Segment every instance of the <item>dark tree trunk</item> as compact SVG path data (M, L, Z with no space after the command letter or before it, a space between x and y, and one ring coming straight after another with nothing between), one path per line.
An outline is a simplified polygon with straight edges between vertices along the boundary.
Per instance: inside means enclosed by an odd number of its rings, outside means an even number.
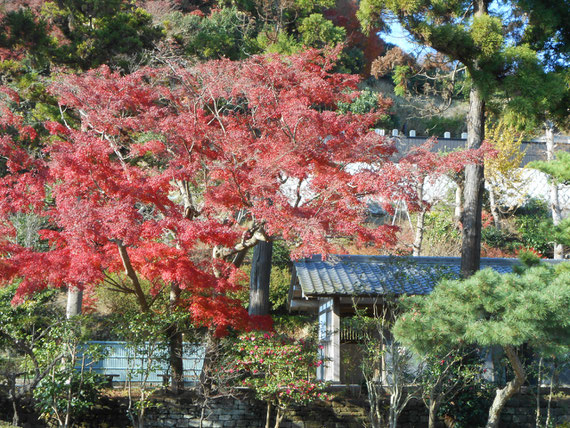
M215 363L219 356L219 339L214 334L214 330L210 329L206 334L205 341L205 352L202 370L200 377L200 394L205 404L208 400L213 387L213 372Z
M169 341L169 360L171 376L171 390L174 394L178 394L184 390L183 371L183 336L177 324L173 323L168 329L167 333ZM170 297L170 310L175 311L177 307L181 291L177 284L171 284Z
M269 295L270 283L271 263L273 242L259 241L254 248L253 258L251 267L250 282L250 290L249 315L269 315Z
M468 277L475 273L480 266L481 232L481 219L482 201L484 186L484 170L483 165L473 165L466 165L465 172L464 199L464 209L462 217L463 235L461 255L461 272L464 277ZM481 91L475 85L471 88L470 97L470 103L468 117L468 130L467 149L476 149L480 147L484 139L485 105Z

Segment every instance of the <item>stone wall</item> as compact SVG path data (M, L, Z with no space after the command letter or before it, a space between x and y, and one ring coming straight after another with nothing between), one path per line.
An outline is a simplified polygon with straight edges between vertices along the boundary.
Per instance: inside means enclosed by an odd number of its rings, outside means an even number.
M282 428L361 428L368 425L366 398L356 390L343 392L330 402L315 404L311 406L294 408L287 413L282 423ZM245 394L239 398L215 400L205 413L202 426L206 428L264 428L266 406ZM201 411L194 394L190 392L176 398L164 393L156 397L157 407L148 410L144 426L150 428L167 427L180 428L199 427ZM126 416L127 401L125 397L107 397L77 426L85 428L125 428L131 425ZM502 413L501 428L534 428L536 415L536 399L532 392L527 390L511 399ZM402 428L427 428L428 413L422 402L412 400L400 417L398 426ZM570 391L566 390L553 399L551 413L555 426L565 421L570 423ZM546 415L547 391L543 391L541 410L543 417ZM44 425L27 420L26 427L37 428ZM442 421L438 428L445 428ZM10 414L2 414L4 420Z
M311 406L294 408L287 413L282 423L282 428L361 428L368 425L366 399L358 394L348 394L326 403L317 403ZM240 399L227 399L216 401L211 405L207 418L203 423L203 427L228 428L263 427L266 409L264 405L250 398L244 397ZM165 397L161 400L164 404L160 407L149 412L146 427L200 427L200 408L189 394L180 398ZM534 428L536 416L536 397L528 390L511 399L502 413L501 427ZM411 401L400 417L398 426L404 428L427 428L428 414L422 401ZM552 403L551 415L556 424L565 421L570 422L570 395L563 395L555 398ZM545 394L541 400L541 412L545 417L547 402ZM444 427L443 421L439 426Z

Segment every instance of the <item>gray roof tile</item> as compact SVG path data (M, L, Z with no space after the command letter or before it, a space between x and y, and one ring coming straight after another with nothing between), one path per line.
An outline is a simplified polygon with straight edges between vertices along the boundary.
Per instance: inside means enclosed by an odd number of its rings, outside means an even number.
M324 262L319 254L310 258L294 261L294 266L298 281L305 296L360 295L407 294L426 294L430 293L438 280L443 276L453 278L459 278L460 270L460 257L413 257L345 255L339 256L330 256ZM519 263L517 259L505 259L481 258L481 269L489 267L501 273L511 272L514 265Z

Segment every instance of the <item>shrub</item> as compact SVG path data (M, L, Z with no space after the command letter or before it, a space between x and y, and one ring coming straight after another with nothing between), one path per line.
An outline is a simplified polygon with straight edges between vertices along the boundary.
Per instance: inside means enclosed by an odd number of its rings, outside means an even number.
M490 383L482 382L477 384L461 389L453 399L443 403L440 408L439 416L454 420L454 428L467 428L484 426L487 420L488 410L493 400L494 392L494 388Z
M312 340L298 340L274 333L265 333L255 332L240 335L236 346L236 354L232 364L226 370L232 373L237 372L240 376L237 386L245 386L253 389L258 399L266 402L268 407L268 419L271 407L275 407L277 411L275 427L278 427L285 410L294 404L306 404L319 400L328 398L324 390L326 384L316 381L316 368L324 362L319 358L317 344Z
M513 233L508 230L504 229L499 229L494 226L489 226L482 229L482 242L486 244L490 247L510 251L514 250L522 245L522 242Z

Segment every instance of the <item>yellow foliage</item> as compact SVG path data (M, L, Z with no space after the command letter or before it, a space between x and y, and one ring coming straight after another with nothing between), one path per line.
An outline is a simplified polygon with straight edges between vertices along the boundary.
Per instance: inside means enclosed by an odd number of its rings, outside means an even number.
M489 158L485 160L485 178L489 187L494 191L498 200L503 200L504 204L508 199L508 205L513 208L523 202L526 195L521 193L521 190L524 186L525 180L521 164L526 152L520 149L523 138L523 134L516 132L514 128L507 125L501 121L494 126L486 128L486 134L487 140L498 152L497 156L493 158Z

